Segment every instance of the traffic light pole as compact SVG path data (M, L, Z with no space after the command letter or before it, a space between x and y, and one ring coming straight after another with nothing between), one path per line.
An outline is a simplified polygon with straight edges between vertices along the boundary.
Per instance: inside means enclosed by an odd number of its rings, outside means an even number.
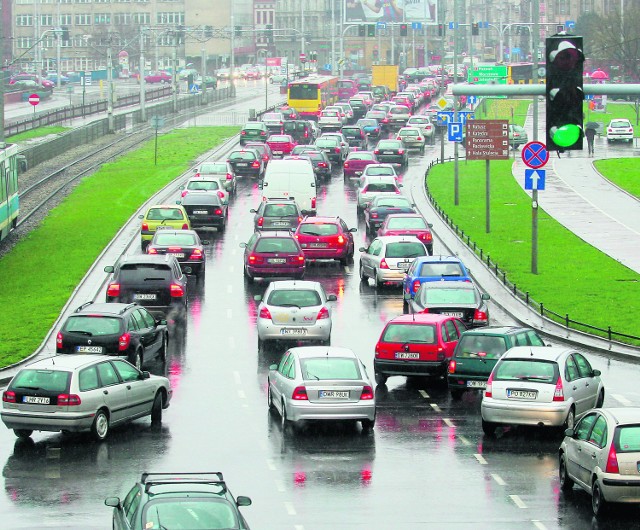
M538 274L538 191L537 188L532 191L531 201L532 213L532 232L531 255L531 274ZM532 45L533 74L532 79L534 84L538 85L538 45L540 33L539 32L539 0L532 0L532 7L533 26ZM533 137L534 142L538 140L538 117L539 105L538 96L533 97Z

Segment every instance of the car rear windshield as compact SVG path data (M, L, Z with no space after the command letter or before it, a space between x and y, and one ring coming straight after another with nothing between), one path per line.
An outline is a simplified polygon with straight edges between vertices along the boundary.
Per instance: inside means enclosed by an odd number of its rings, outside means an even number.
M387 226L388 229L426 229L427 225L424 219L417 217L408 217L406 218L393 218L389 219Z
M408 114L408 109L405 107L401 107L403 108L397 107L399 108L394 108L390 109L389 113L393 115L401 115Z
M261 238L258 242L255 249L256 252L269 253L276 253L280 252L289 253L298 253L298 249L293 239L287 238Z
M382 342L404 343L406 342L415 343L436 344L436 330L434 325L412 324L400 324L390 323L385 330L382 338Z
M205 163L200 166L199 171L202 174L210 174L227 173L227 166L224 162L222 163Z
M390 167L373 167L369 166L366 170L367 175L374 176L395 176L395 170Z
M263 130L263 125L260 123L249 123L244 126L244 129L249 130L257 129L259 130Z
M262 119L265 120L282 120L283 116L282 114L278 113L267 113L263 115Z
M159 221L170 220L183 220L184 218L183 214L181 209L177 208L151 208L148 212L146 216L147 220Z
M338 145L339 145L339 143L338 139L330 138L321 138L316 141L316 145L319 147L334 147Z
M623 127L627 128L631 126L629 122L625 120L613 120L610 125L611 128Z
M321 304L321 300L317 291L313 290L288 290L280 289L272 291L266 303L271 306L290 307L300 307L298 308L317 306Z
M229 157L230 160L243 160L250 161L255 159L256 157L255 153L251 152L232 152Z
M281 135L273 135L269 137L268 141L270 142L285 143L289 143L291 139L287 136Z
M338 225L331 223L302 223L299 228L299 233L301 234L313 236L321 236L334 235L338 233Z
M67 371L48 369L22 369L15 377L11 383L10 389L21 389L38 390L63 393L68 392L71 377L71 373Z
M379 142L377 147L380 149L398 149L402 147L402 145L400 141L391 140L387 140L385 141L381 141Z
M142 520L144 524L141 528L193 528L222 529L239 528L236 516L231 506L226 500L213 498L209 493L199 499L196 492L188 495L182 495L178 498L164 498L145 504ZM176 520L180 522L175 524Z
M273 217L294 216L298 216L298 210L294 204L288 204L269 204L265 205L264 212L264 217Z
M374 204L375 207L392 207L407 208L411 208L411 205L407 199L400 197L390 197L388 198L378 199Z
M71 333L78 333L89 336L97 336L117 334L120 332L122 319L115 317L111 317L99 315L92 316L86 315L79 315L75 316L70 316L64 326L63 331Z
M220 189L219 183L214 180L193 180L187 183L187 190L200 190L207 191L216 190Z
M479 352L484 352L487 359L498 359L507 349L506 341L503 337L486 335L472 334L470 335L463 335L460 340L456 349L456 357L465 358L475 358Z
M183 206L190 206L209 205L220 206L222 203L220 198L217 194L205 193L200 193L198 194L187 194L182 200Z
M171 233L165 233L161 231L155 235L154 244L168 246L168 245L189 246L195 245L197 244L195 236L193 234Z
M640 425L626 425L617 427L614 434L614 440L615 448L618 453L623 453L640 452Z
M126 264L121 267L119 277L120 281L125 283L130 282L136 282L170 280L171 278L171 269L168 264Z
M414 117L410 119L408 123L416 124L425 124L430 123L430 120L427 118L422 118Z
M556 384L559 374L558 366L556 362L533 359L505 359L495 367L494 380L511 381L529 381L552 384Z
M348 161L354 160L358 160L375 161L375 155L371 153L366 152L363 152L359 153L351 153L348 157Z
M389 243L386 247L385 258L413 258L426 255L426 249L422 244L416 240L416 242L405 241Z
M361 373L356 359L348 358L322 357L317 358L304 358L300 359L300 363L303 377L306 380L348 380L361 379Z
M421 300L423 303L430 304L476 304L476 294L474 290L470 289L446 288L441 288L433 287L427 283L422 291Z
M385 117L385 113L381 111L381 112L372 113L370 119L363 120L359 120L358 123L361 127L374 127L378 125L377 121L375 118L379 117L383 118Z
M434 263L424 263L421 268L419 276L431 277L432 276L455 277L463 277L464 275L461 266L457 263L436 262Z
M420 131L414 130L405 130L403 131L399 131L399 135L402 136L416 136L416 137L420 135Z
M374 192L374 193L383 192L393 193L398 189L394 184L388 183L370 183L363 191L367 193Z
M318 85L314 84L294 84L289 86L289 99L294 100L316 100L318 97Z

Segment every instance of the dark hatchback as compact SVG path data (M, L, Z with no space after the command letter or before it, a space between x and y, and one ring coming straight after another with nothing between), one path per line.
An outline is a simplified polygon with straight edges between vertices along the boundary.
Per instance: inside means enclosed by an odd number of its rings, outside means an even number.
M240 140L239 142L242 147L245 144L250 141L254 141L265 142L270 133L266 125L262 122L248 122L243 128L240 133Z
M314 172L317 178L321 177L326 179L331 177L332 165L327 155L324 151L312 150L306 150L295 156L309 159L313 167ZM288 159L293 157L284 157Z
M451 396L455 399L459 399L466 390L484 390L493 368L506 351L515 346L544 346L544 342L537 332L531 328L506 326L508 327L487 327L465 331L462 335L455 350L452 358L449 362L447 379Z
M210 193L191 193L182 198L181 202L183 207L187 213L192 228L196 229L215 228L222 232L226 227L228 209L228 205L222 202L222 199L218 195Z
M251 284L256 277L266 278L279 277L291 277L303 280L305 272L305 256L300 245L290 232L255 232L247 243L239 244L244 249L244 277Z
M488 294L480 292L472 282L452 282L442 281L440 282L428 282L422 283L413 300L409 301L410 313L429 313L449 315L458 318L463 321L468 328L474 327L485 326L489 325L489 312L487 301L491 298Z
M377 145L374 151L380 163L390 163L399 165L405 168L408 164L408 156L407 151L401 140L385 139L387 140L380 140Z
M363 128L357 125L350 125L342 127L341 131L343 135L347 140L350 147L356 147L363 150L367 149L367 135Z
M254 149L247 149L232 150L227 160L231 165L236 175L244 175L261 178L264 173L265 167L266 165L260 153Z
M368 110L369 110L364 100L355 98L349 100L349 104L350 104L353 110L353 120L357 120L365 116Z
M415 206L408 198L401 196L390 196L386 197L382 195L374 197L372 201L367 207L364 212L365 222L367 232L373 234L384 222L388 216L394 214L415 213Z
M178 261L183 271L188 267L198 278L203 278L206 270L206 256L204 250L204 245L209 245L209 240L201 241L197 233L193 230L182 230L178 231L170 230L163 230L156 233L153 239L147 249L147 253L151 255L159 255L172 254Z
M305 145L312 144L316 138L316 132L311 123L306 120L286 120L283 124L283 134L291 136L297 144L301 144Z
M135 302L143 306L154 315L180 320L186 319L187 297L187 277L183 272L176 258L171 255L129 255L123 257L113 266L107 266L104 270L112 275L107 287L106 299L107 303L131 303Z
M257 209L251 209L249 213L254 213L254 228L256 231L261 230L295 230L302 219L302 214L299 207L295 201L282 199L283 200L272 200L262 201Z
M143 307L137 304L105 303L88 302L77 308L67 319L56 336L56 352L60 354L106 354L125 358L140 370L143 362L156 357L163 362L166 358L168 335L166 321L156 319Z

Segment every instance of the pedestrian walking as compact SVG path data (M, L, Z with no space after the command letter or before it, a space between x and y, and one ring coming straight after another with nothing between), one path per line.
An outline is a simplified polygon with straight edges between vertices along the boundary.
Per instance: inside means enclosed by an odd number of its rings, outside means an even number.
M588 151L589 156L593 156L594 154L594 140L596 135L596 131L595 128L591 128L587 127L585 131L585 135L587 139Z

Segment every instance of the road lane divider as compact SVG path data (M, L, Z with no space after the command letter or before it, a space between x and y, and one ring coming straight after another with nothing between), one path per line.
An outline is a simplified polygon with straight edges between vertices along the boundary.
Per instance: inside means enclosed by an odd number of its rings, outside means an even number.
M269 470L273 471L277 471L277 467L273 459L267 459L267 466Z
M478 462L482 465L488 465L488 463L484 457L480 454L476 453L474 456Z
M464 444L462 445L470 446L471 444L471 443L466 437L462 435L457 435L458 439Z
M632 406L633 404L632 402L625 397L621 395L617 394L611 394L611 397L617 401L624 406Z
M528 507L527 506L521 498L517 495L509 495L509 496L512 501L518 508L522 509L526 509Z
M537 520L532 520L533 525L539 530L547 530L547 528L541 521Z
M433 403L430 404L430 405L433 409L435 412L439 413L443 412L442 411L438 405L439 404Z
M424 398L427 399L430 397L428 393L427 392L423 390L419 390L420 395Z
M288 514L288 515L293 516L297 515L297 513L292 502L288 501L285 501L284 504L286 510Z
M226 314L228 319L232 319L233 317L233 313L232 309L228 308L226 311Z
M501 486L505 486L506 484L506 482L498 475L494 473L491 473L491 476L497 484Z
M456 427L455 426L451 420L452 419L447 418L443 418L443 422L449 427L452 428Z

